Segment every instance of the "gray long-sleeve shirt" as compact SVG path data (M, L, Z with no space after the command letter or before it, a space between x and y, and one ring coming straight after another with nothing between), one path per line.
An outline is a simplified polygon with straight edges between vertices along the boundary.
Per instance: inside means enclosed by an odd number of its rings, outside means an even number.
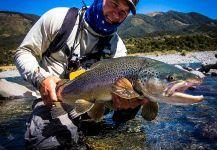
M65 8L61 7L62 8L56 8L52 9L44 14L36 23L30 30L21 44L17 49L14 59L16 64L17 68L24 79L33 84L38 89L42 80L47 77L53 75L62 78L64 77L65 72L67 64L67 57L62 50L55 53L52 53L50 57L42 57L42 55L47 49L52 41L55 37L59 30L63 22L65 16L69 8ZM80 10L74 27L67 41L68 47L72 47L75 40L75 48L74 53L78 55L79 57L89 53L96 51L96 47L100 36L102 36L93 31L89 26L83 19L84 28L80 31L76 42L75 37L78 27L79 17L82 15ZM111 46L112 57L118 57L126 55L126 49L124 44L120 38L117 33L114 33L112 38L110 42Z

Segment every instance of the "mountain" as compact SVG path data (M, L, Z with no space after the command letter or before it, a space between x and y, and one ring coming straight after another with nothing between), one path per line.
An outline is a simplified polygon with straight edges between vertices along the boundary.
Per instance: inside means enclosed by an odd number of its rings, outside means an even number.
M39 18L40 17L35 15L29 14L25 14L21 13L4 11L0 11L0 50L3 49L16 49L17 47L22 41L26 34L33 25Z
M129 16L121 26L119 27L118 32L122 38L137 37L142 37L159 35L170 34L177 34L179 35L191 33L195 33L213 32L217 33L217 20L214 20L195 12L185 13L173 11L166 12L154 12L146 15L142 14L138 14L135 16ZM0 50L4 49L8 50L9 49L16 49L22 41L26 34L33 25L39 18L39 16L14 12L0 11Z
M137 37L142 37L169 34L178 34L178 35L194 33L204 33L206 32L217 33L217 20L212 19L200 14L195 12L185 13L173 11L170 11L166 12L154 12L149 14L143 15L145 14L138 14L135 16L129 16L125 21L119 28L118 31L120 35L122 38Z

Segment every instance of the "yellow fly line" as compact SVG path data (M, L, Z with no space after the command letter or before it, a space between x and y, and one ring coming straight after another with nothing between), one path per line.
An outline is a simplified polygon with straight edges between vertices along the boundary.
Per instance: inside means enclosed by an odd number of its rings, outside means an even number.
M76 78L78 76L87 71L88 70L82 69L80 69L80 70L72 72L69 74L69 79L72 80Z

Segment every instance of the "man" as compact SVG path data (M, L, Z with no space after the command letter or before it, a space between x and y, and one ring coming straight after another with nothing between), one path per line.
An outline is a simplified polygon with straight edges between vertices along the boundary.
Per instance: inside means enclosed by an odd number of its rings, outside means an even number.
M60 29L67 12L69 8L56 8L49 11L42 16L31 29L17 50L14 58L17 68L24 79L33 84L40 92L42 99L35 100L33 106L33 113L27 126L27 130L25 136L27 143L27 148L46 149L60 147L64 147L70 143L78 143L78 132L77 123L69 118L68 115L63 115L55 119L51 119L50 112L54 101L58 101L55 90L57 82L62 78L65 78L68 74L67 70L69 61L68 56L71 60L79 60L88 54L92 54L99 50L98 43L101 38L109 38L110 50L110 58L113 58L122 56L126 56L126 48L117 33L117 28L126 18L130 11L135 15L136 11L135 7L139 0L95 0L91 6L85 10L81 9L78 14L72 31L67 41L67 45L70 49L70 54L69 56L65 54L63 49L49 55L44 55ZM119 109L123 109L136 108L136 109L131 110L134 116L138 110L141 103L141 101L136 101L133 103L114 95L113 100L114 106ZM88 68L87 64L91 62L95 62L94 57L84 60L78 67ZM120 113L114 113L116 114L113 118L117 120L120 118ZM129 120L130 118L126 116L125 120ZM71 70L75 70L75 68L70 68Z

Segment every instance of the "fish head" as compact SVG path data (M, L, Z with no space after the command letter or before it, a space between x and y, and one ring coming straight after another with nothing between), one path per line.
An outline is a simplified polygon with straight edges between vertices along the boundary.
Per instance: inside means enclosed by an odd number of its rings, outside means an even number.
M188 94L185 93L186 89L190 88L190 87L198 85L202 83L202 78L194 74L184 70L176 67L172 65L168 64L158 61L150 59L149 61L149 65L142 67L139 73L138 78L134 87L136 91L145 97L151 100L152 101L163 103L167 103L175 105L187 105L201 102L203 100L203 96L195 96Z

